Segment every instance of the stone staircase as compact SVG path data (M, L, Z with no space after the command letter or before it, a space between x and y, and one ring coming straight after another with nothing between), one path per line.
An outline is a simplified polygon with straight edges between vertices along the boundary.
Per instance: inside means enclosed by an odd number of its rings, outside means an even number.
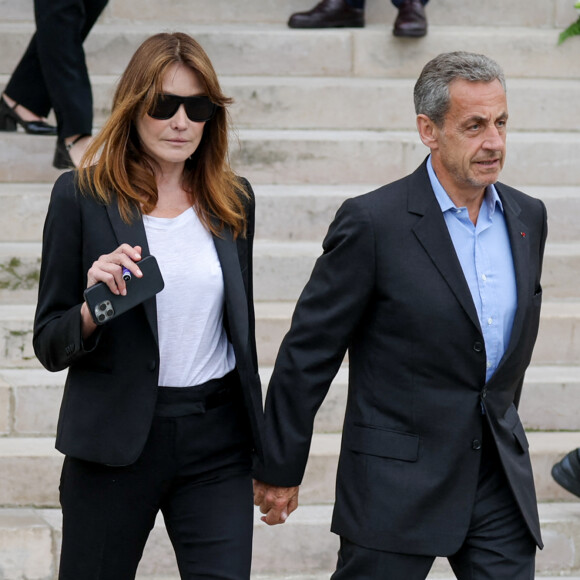
M288 327L295 300L308 277L330 220L343 200L411 172L428 153L415 134L411 87L424 64L439 52L460 49L486 53L502 64L507 76L510 111L508 159L501 179L544 200L548 208L550 231L543 274L544 300L540 333L522 399L521 413L528 430L546 548L537 557L538 576L580 578L580 503L550 480L550 466L568 451L580 445L579 397L580 381L580 187L578 164L580 145L580 37L556 47L557 33L576 18L572 0L434 0L428 7L429 35L421 40L396 39L390 34L395 11L387 0L368 0L366 29L294 31L284 25L290 12L311 7L312 0L250 0L234 3L224 0L112 0L85 45L95 96L96 129L106 116L115 81L138 45L146 36L164 30L184 30L198 39L210 54L225 90L237 100L231 111L237 131L230 156L235 169L253 183L257 197L257 236L255 250L255 282L258 343L263 381L266 385L279 344ZM58 481L62 457L54 449L54 433L65 374L45 372L33 356L31 336L41 244L41 231L52 184L59 173L51 168L54 139L0 133L0 577L4 580L51 580L56 578L60 532ZM301 495L302 505L285 526L269 528L256 519L253 577L260 580L320 580L328 578L336 560L337 538L328 532L347 380L345 364L318 415L312 451ZM0 0L0 88L4 85L34 31L32 0ZM177 580L174 558L160 518L151 536L139 572L139 580ZM453 577L445 562L437 560L431 578Z

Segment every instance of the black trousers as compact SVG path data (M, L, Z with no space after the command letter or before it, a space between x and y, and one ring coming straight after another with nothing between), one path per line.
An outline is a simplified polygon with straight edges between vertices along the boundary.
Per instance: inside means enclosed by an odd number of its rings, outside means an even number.
M468 534L460 550L447 558L458 580L534 580L536 545L524 521L508 483L486 421L484 419L484 431L478 487ZM341 537L337 568L331 580L425 580L435 560L435 556L400 554L368 549Z
M108 0L34 0L36 26L37 30L21 60L14 71L5 91L10 98L44 118L54 108L57 120L59 135L63 138L77 134L91 134L93 119L93 103L91 86L86 64L83 43L97 19L107 4Z
M63 516L63 534L59 580L133 580L145 545L158 511L162 512L167 530L176 553L181 579L247 580L250 576L253 520L253 500L251 476L251 433L239 386L224 397L223 384L212 382L199 394L199 388L160 388L160 397L150 435L142 454L135 464L125 467L111 467L66 457L62 473L60 493Z

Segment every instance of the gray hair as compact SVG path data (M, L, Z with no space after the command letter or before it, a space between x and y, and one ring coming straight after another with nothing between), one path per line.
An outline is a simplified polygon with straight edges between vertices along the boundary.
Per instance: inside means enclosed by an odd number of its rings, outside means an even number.
M415 85L414 92L415 111L417 115L423 114L430 118L437 126L442 126L450 104L449 86L454 80L461 79L473 82L491 82L498 79L506 92L505 76L502 69L495 61L483 55L461 51L456 52L442 53L427 63L423 69Z

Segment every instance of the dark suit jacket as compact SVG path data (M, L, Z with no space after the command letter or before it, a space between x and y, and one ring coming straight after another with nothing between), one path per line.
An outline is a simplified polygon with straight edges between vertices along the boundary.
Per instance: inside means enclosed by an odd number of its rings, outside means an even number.
M365 195L348 200L341 206L324 242L324 250L299 301L276 362L266 403L266 464L257 468L255 477L272 484L291 486L301 483L312 435L313 419L345 354L349 352L349 389L340 456L332 530L364 547L403 553L450 555L460 547L468 528L478 479L483 402L507 477L533 537L542 544L527 440L516 409L538 329L541 299L540 275L547 228L544 204L500 183L495 184L503 203L516 273L518 306L509 345L493 378L486 384L485 345L476 310L424 164L410 176Z
M159 357L155 297L101 327L84 344L81 337L81 308L88 270L98 257L111 252L122 243L141 246L143 257L149 254L143 222L137 218L130 226L122 221L116 203L106 206L76 190L73 172L62 174L54 186L45 225L38 302L34 326L34 349L39 360L50 372L69 368L57 429L56 447L66 455L110 465L132 464L140 455L149 432L155 407L158 382ZM225 315L226 327L235 352L236 364L253 433L256 450L261 453L262 403L256 353L252 288L252 249L254 229L254 198L249 182L242 180L251 197L247 204L248 226L247 237L234 240L230 230L214 240L222 269L225 287Z

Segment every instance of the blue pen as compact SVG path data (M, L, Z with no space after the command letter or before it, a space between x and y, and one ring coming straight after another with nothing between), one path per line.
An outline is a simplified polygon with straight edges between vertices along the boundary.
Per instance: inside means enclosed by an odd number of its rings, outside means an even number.
M123 267L122 272L122 276L125 281L129 281L130 280L132 276L130 270L129 270L125 267Z

